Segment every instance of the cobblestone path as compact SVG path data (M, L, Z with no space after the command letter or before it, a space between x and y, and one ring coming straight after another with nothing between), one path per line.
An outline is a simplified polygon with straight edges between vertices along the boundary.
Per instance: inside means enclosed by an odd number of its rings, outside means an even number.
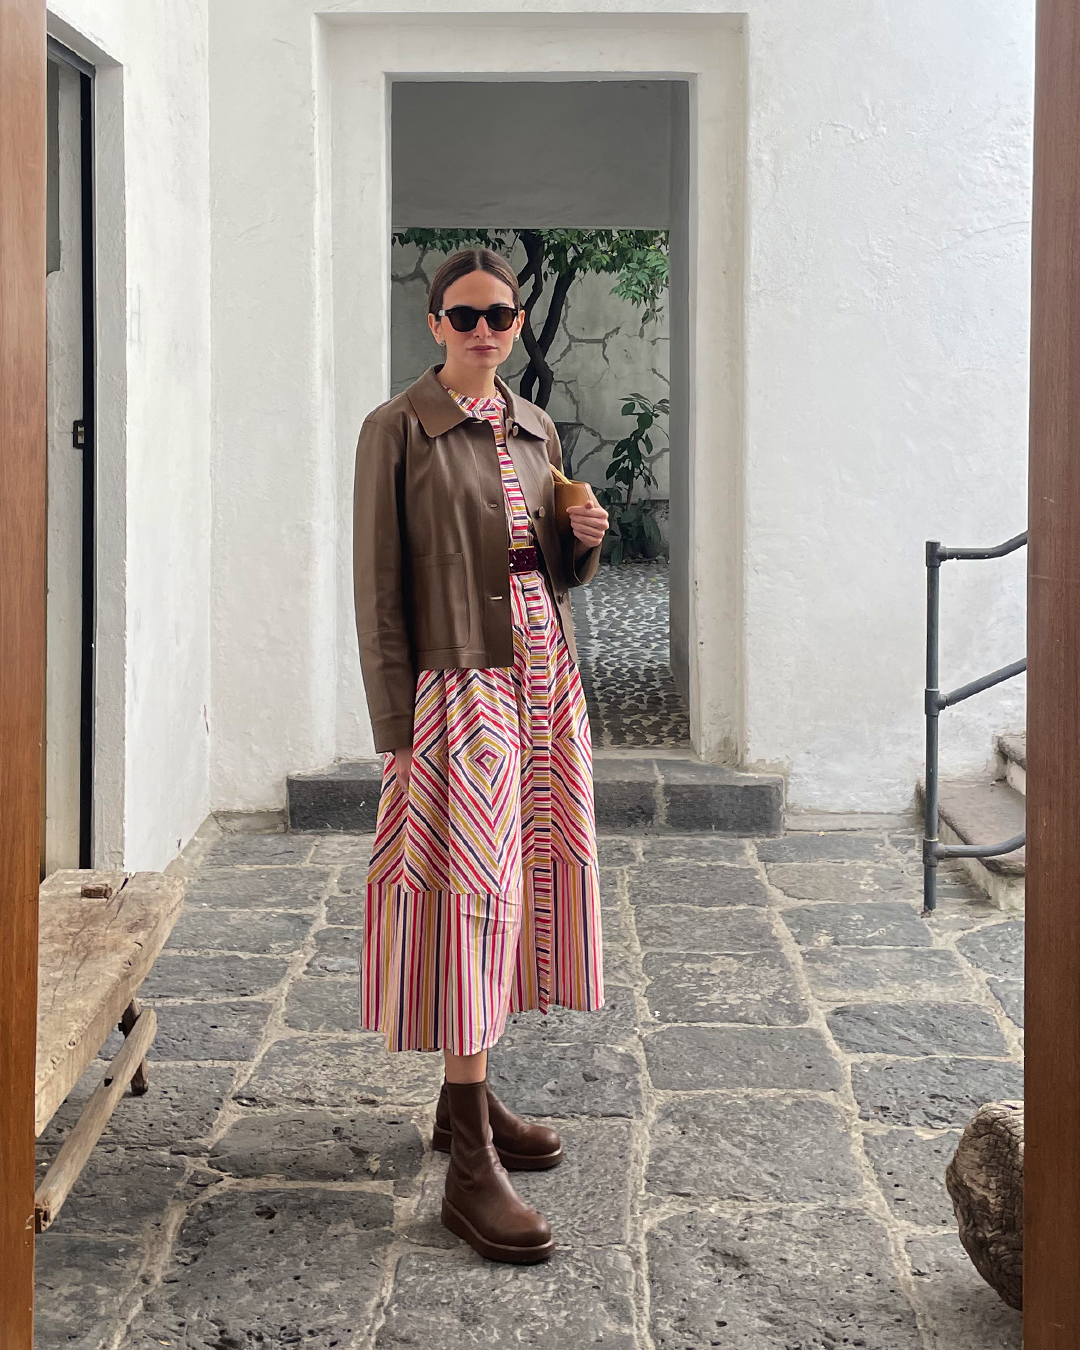
M669 591L667 563L660 561L601 567L597 577L588 586L571 592L581 676L587 702L594 743L598 748L629 746L690 746L689 714L671 673L669 653Z
M425 1147L442 1070L436 1055L385 1055L378 1037L356 1031L358 927L368 839L348 836L223 835L192 874L185 911L143 991L160 1017L147 1096L125 1097L56 1225L38 1239L38 1350L98 1348L452 1350L520 1345L552 1350L703 1350L1019 1350L1021 1321L978 1279L959 1246L942 1177L960 1127L981 1101L1021 1094L1020 923L982 904L958 878L944 881L940 914L928 923L918 915L915 837L881 830L790 835L774 840L609 835L602 840L609 1005L599 1014L521 1015L491 1058L495 1088L518 1110L552 1119L565 1138L566 1162L548 1174L518 1175L520 1190L549 1215L560 1247L549 1264L521 1269L486 1263L440 1227L437 1216L445 1159ZM70 1099L41 1140L41 1158L51 1157L74 1117ZM105 1066L96 1063L73 1094L83 1101Z

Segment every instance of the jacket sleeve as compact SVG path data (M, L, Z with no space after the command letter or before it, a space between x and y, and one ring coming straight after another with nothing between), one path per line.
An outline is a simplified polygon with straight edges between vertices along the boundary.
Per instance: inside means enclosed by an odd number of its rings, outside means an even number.
M372 414L365 420L357 444L354 484L353 559L354 605L362 671L376 751L384 752L412 745L416 674L405 599L404 502L404 442L399 432L378 422Z
M597 545L577 558L576 553L576 538L571 532L562 538L563 569L568 587L586 584L594 578L599 568L601 552L601 546ZM548 456L551 463L562 472L563 468L561 445L557 430L552 422L548 428Z

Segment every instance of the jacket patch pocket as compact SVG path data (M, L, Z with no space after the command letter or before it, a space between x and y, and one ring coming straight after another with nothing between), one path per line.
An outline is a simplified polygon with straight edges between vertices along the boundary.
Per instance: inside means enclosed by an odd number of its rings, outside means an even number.
M437 650L467 646L469 638L469 607L464 558L462 552L418 557L413 560L414 582L414 606L417 646L422 650Z

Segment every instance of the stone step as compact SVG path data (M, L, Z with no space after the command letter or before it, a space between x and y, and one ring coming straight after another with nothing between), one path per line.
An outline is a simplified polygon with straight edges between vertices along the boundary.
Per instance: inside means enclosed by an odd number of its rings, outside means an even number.
M999 735L995 739L995 750L999 768L998 777L1004 779L1013 789L1026 796L1026 733L1021 733Z
M1024 832L1026 827L1026 804L1024 796L1004 781L964 780L946 780L939 784L939 835L943 843L987 845L1002 842ZM1024 895L1025 849L1021 848L1000 857L962 859L963 864L977 884L1002 909L1022 909ZM924 785L919 783L919 803L924 801Z
M677 833L716 832L757 836L780 834L783 829L784 782L780 776L746 773L702 762L690 754L607 751L597 751L593 762L597 827L606 830L652 830ZM371 832L375 826L382 770L382 759L339 761L321 770L290 774L287 783L288 828L295 831Z

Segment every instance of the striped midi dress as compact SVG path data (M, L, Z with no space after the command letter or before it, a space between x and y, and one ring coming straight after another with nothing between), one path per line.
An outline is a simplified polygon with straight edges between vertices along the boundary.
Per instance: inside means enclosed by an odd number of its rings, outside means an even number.
M603 1006L602 944L589 725L579 674L566 646L546 578L540 571L510 574L514 656L511 668L420 670L416 690L412 765L407 793L398 780L393 753L386 754L374 846L367 879L365 930L359 984L362 1027L383 1032L389 1050L445 1050L461 1055L476 1053L500 1039L508 1013L560 1005L587 1011ZM503 398L472 398L449 391L464 410L491 423L499 457L510 541L515 547L534 543L528 510L504 439Z

